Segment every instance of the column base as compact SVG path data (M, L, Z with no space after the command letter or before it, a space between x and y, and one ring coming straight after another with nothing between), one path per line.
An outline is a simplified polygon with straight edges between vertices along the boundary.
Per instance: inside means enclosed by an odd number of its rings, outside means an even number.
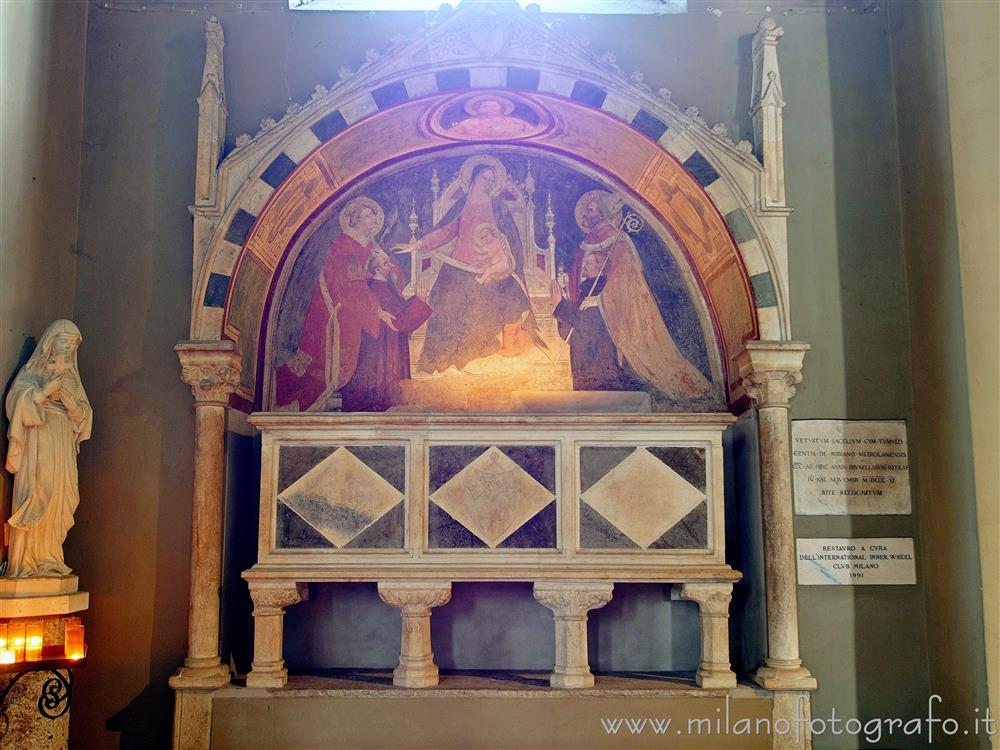
M185 689L191 689L210 690L222 688L229 684L231 680L229 668L216 660L214 664L204 665L192 665L187 663L168 679L170 687L176 690Z
M254 667L251 672L247 675L246 682L247 688L283 688L287 683L288 673L286 668L281 668L271 671L261 671L259 667Z
M433 660L433 656L429 656L425 661L410 663L399 663L393 671L393 684L398 687L413 688L424 688L437 686L439 682L439 670Z
M594 687L595 683L595 678L588 668L584 670L553 671L549 678L550 686L555 688L570 689L577 689Z
M752 678L755 683L768 690L788 690L809 691L817 689L817 681L805 667L800 665L796 667L781 667L763 666L757 669Z
M696 682L699 687L710 689L728 689L737 687L737 681L735 673L728 669L713 669L711 670L699 667L696 674Z

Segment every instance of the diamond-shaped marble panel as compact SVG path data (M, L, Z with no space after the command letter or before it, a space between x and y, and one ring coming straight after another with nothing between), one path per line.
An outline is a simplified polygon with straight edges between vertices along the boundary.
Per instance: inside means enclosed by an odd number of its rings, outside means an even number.
M581 495L581 499L642 548L647 548L707 498L705 494L643 448L639 448Z
M339 448L278 495L279 499L333 544L342 547L370 526L403 499L403 494L345 448Z
M430 499L491 547L495 547L552 501L554 495L496 447L490 447L432 494Z

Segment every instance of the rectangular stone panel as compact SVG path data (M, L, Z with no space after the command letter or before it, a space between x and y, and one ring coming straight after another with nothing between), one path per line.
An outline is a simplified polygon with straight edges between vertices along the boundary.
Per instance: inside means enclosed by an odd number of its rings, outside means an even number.
M277 549L402 548L404 544L405 518L405 501L407 494L406 449L400 445L346 445L283 446L279 449L275 524L275 545Z
M554 445L431 445L428 450L428 507L427 522L428 544L431 549L555 549L557 545L556 452Z
M585 549L656 550L689 549L706 549L708 544L708 507L705 448L670 445L655 446L593 445L581 447L579 453L579 485L580 548Z

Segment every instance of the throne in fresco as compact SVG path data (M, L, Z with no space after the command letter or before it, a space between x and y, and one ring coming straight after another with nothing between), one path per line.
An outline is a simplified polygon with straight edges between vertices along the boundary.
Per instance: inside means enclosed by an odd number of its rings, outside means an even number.
M556 278L556 239L554 234L555 218L552 208L551 193L547 197L544 227L548 233L545 247L537 245L536 206L535 198L536 186L529 161L527 177L521 183L509 176L500 196L514 219L520 238L523 251L523 265L528 292L536 315L545 314L549 306L548 299L550 282ZM458 174L442 189L436 169L430 183L434 226L441 221L457 200L460 188ZM430 260L420 264L414 264L412 275L413 289L417 286L422 278L432 284L440 268L440 261Z
M573 390L567 346L559 335L557 322L553 316L549 291L551 282L557 278L555 222L551 193L546 196L544 219L545 245L538 245L538 239L542 229L537 219L540 207L536 200L536 180L529 161L527 174L522 181L508 175L498 195L513 219L519 237L522 257L518 259L532 310L547 351L534 350L530 356L531 382L555 390ZM420 372L417 366L426 336L426 323L410 335L411 383L404 384L408 408L453 408L457 405L446 395L455 392L446 381L431 385L427 381L442 381L442 376ZM443 185L438 173L435 169L429 182L429 197L432 210L432 228L442 221L462 194L461 177L457 173ZM432 288L443 263L439 255L410 260L410 280L403 293L410 296L419 290ZM465 375L474 379L497 376L495 363L472 363ZM417 217L415 211L411 214L409 226L413 240L417 238ZM514 365L507 368L509 377L513 370L525 368ZM461 387L458 392L467 392L468 387Z

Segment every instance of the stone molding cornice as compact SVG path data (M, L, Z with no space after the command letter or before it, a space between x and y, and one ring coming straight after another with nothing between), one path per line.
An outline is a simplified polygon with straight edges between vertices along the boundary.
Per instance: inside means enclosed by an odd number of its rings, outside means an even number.
M226 406L229 397L239 385L242 371L241 356L232 341L212 341L210 342L182 342L173 347L181 363L181 378L184 383L190 386L197 405L216 404Z

